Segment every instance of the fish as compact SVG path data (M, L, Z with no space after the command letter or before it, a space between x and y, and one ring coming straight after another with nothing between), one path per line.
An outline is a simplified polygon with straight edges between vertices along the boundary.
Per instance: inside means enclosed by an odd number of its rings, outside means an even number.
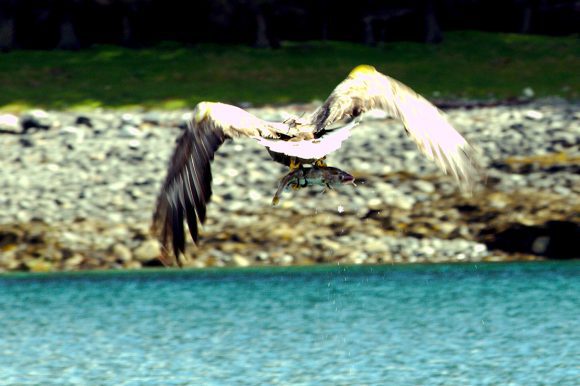
M323 186L330 189L335 186L351 184L357 186L354 182L355 178L350 174L338 168L329 166L321 167L314 166L312 167L302 167L292 171L280 179L277 190L273 198L272 203L274 206L278 204L283 191L291 189L296 190L310 186Z

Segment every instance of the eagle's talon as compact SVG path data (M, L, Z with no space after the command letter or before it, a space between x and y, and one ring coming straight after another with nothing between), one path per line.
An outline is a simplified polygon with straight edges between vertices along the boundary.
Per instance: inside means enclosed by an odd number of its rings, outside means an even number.
M292 172L298 169L302 166L301 162L297 161L296 162L296 157L291 157L290 159L290 163L289 167L291 172Z
M315 166L319 168L326 168L327 166L326 162L325 161L325 157L320 159L319 159L315 161Z

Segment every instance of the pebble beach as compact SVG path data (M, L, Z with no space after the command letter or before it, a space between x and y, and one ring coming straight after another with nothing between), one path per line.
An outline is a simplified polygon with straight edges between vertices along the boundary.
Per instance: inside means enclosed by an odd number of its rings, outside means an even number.
M188 238L186 267L281 265L425 263L530 260L579 257L577 244L565 244L580 236L580 103L551 98L515 105L446 109L453 126L480 150L486 178L472 197L461 193L451 177L444 174L421 154L400 125L379 112L368 113L343 147L328 157L326 163L354 174L357 186L344 186L323 193L320 186L284 193L278 206L271 203L279 179L287 172L285 167L270 161L267 151L251 139L226 142L219 150L212 165L214 191L198 247ZM191 111L100 110L74 111L37 110L0 114L0 271L62 271L92 269L121 269L159 266L160 245L149 232L152 212L176 139L191 117ZM318 104L251 107L247 110L263 119L276 120L313 111Z

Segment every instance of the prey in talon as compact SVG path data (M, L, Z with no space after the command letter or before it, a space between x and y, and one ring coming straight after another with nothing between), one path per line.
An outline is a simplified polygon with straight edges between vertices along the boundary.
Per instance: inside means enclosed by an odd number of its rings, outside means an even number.
M333 186L348 184L354 185L354 177L350 174L340 169L333 167L315 167L301 167L290 172L281 179L279 183L278 188L273 198L272 203L273 205L277 205L284 190L288 190L288 188L295 190L310 186L323 186L331 190Z

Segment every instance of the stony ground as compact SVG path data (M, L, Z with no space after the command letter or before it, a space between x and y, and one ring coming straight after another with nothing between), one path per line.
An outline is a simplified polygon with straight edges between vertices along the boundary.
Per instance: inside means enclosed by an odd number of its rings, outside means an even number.
M352 173L357 179L357 187L347 186L322 194L320 187L285 193L279 206L270 205L279 178L286 172L283 166L270 162L266 151L251 140L240 140L223 145L214 161L214 195L198 248L188 243L189 264L195 267L335 263L342 264L424 262L499 261L519 259L572 258L580 256L577 240L580 235L580 104L556 99L547 99L523 105L447 110L451 123L481 150L488 180L472 198L461 195L450 177L444 175L420 154L399 123L371 113L340 150L330 156L327 163ZM150 218L174 142L189 117L189 112L131 111L62 112L35 110L16 115L0 113L0 271L27 270L37 271L112 268L135 268L158 265L159 245L149 234ZM314 110L315 104L248 109L264 119L275 119Z

